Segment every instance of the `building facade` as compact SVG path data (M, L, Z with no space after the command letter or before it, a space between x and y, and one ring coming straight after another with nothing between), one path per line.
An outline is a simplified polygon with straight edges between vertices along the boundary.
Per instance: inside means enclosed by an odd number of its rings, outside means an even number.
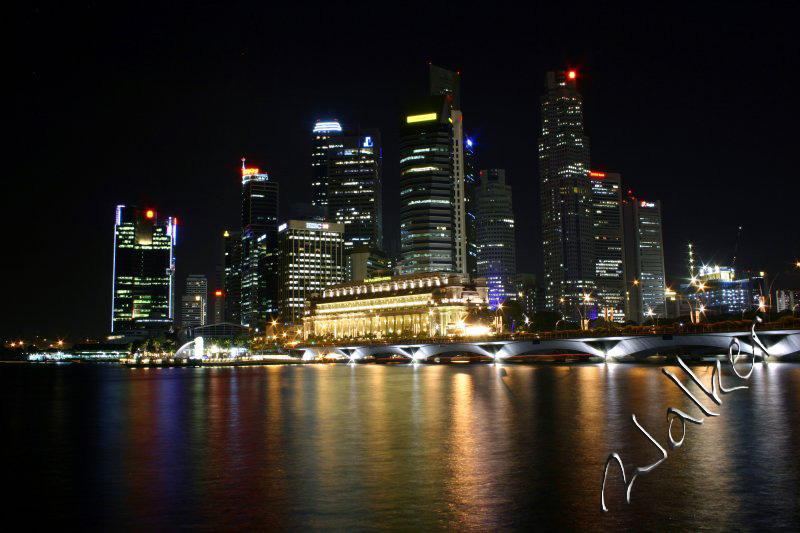
M241 289L241 323L245 326L254 327L263 322L277 310L277 286L275 276L277 269L277 238L279 198L279 187L277 182L269 178L268 174L256 168L246 168L244 158L242 164L242 216Z
M224 321L241 324L241 293L242 245L241 232L224 230L223 235L223 285L222 292Z
M119 205L116 209L114 236L111 333L122 333L133 330L154 329L168 329L174 325L174 288L175 260L174 249L177 239L177 219L172 217L159 218L155 210Z
M466 261L466 272L473 278L477 276L477 259L478 255L477 236L477 204L475 198L475 191L478 185L478 174L477 157L475 147L475 141L467 136L464 145L464 187L465 219Z
M327 149L327 212L329 221L344 225L344 245L347 253L356 245L364 244L380 251L383 247L383 224L381 168L382 164L381 149L381 140L379 130L362 130L357 134L336 137L336 146Z
M648 201L635 198L629 190L623 202L624 252L626 284L626 318L640 323L644 321L645 317L657 314L664 316L666 286L661 218L661 207L659 201Z
M205 322L204 317L206 309L206 303L204 299L201 295L197 294L192 295L188 294L184 294L181 299L181 328L188 329L204 325Z
M596 289L595 296L602 315L607 318L620 322L624 320L625 310L624 238L623 229L621 176L617 173L590 171L589 176L592 189L592 200Z
M571 70L546 73L546 94L541 99L542 134L539 140L539 168L545 291L548 309L563 312L568 317L578 317L577 309L586 294L591 294L595 289L594 247L592 213L592 194L589 179L589 139L584 135L582 98L577 88L577 73Z
M400 196L401 254L399 269L403 274L426 272L450 272L467 273L466 208L465 202L464 151L465 140L460 102L460 90L457 73L430 64L430 97L410 106L401 131L400 152Z
M343 283L345 275L345 262L343 241L344 225L333 223L313 221L289 220L279 227L278 240L279 252L279 304L281 321L285 323L301 324L305 300L313 293L320 293L328 286Z
M446 273L423 273L393 277L389 276L367 279L361 282L330 286L319 294L309 299L303 324L305 340L310 337L335 339L352 338L368 339L394 336L408 338L416 336L427 337L464 334L472 312L486 307L488 303L488 287L472 285L468 277Z
M208 321L208 285L207 276L200 274L194 274L186 276L185 289L184 296L190 296L196 302L200 303L201 311L198 319L200 323L192 325L205 325ZM186 323L182 313L182 324Z
M515 229L511 187L506 183L505 169L487 169L479 171L479 183L475 191L477 262L477 276L487 279L489 294L489 307L494 309L503 302L517 297L516 276L516 262Z
M312 197L312 204L320 207L327 211L328 201L328 150L341 148L342 127L337 120L328 120L318 119L315 124L312 131L312 155L311 159L312 173L311 189Z

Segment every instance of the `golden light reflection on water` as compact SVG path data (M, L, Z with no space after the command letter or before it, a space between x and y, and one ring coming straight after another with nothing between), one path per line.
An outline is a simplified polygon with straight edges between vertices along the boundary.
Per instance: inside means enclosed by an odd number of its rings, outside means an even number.
M172 529L184 524L210 523L215 528L442 530L551 529L707 528L790 529L800 465L800 365L757 365L748 389L721 396L723 405L715 406L678 367L668 367L698 399L721 416L706 419L701 426L687 425L686 442L653 471L637 479L627 506L617 470L605 496L611 513L599 513L599 485L605 459L612 450L620 454L628 472L657 460L658 452L630 422L631 412L657 441L668 449L666 408L672 406L699 417L699 409L655 366L611 364L592 366L463 365L328 365L156 371L113 369L96 394L74 393L92 381L50 380L39 409L50 417L45 433L70 444L51 454L31 448L49 472L72 472L57 461L87 447L105 470L93 473L107 516L136 519L130 527ZM103 442L119 443L113 450L98 449L92 440L98 433L74 430L89 398L100 419L116 425L119 438L103 431ZM711 367L692 366L699 379L710 388ZM727 370L722 382L730 387L738 382ZM675 422L672 435L680 437L680 425ZM748 505L751 492L759 505ZM53 397L63 406L53 410Z

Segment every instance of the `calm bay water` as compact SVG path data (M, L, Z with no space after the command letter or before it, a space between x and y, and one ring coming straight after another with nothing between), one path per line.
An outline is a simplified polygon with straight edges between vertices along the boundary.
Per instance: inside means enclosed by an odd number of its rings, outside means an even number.
M111 365L22 365L0 364L0 406L5 486L14 492L5 502L6 520L20 517L26 529L45 524L133 530L214 529L466 530L470 531L548 529L800 530L800 364L757 366L745 389L721 397L720 416L688 427L685 444L673 452L668 449L666 410L671 405L693 416L703 415L655 365L561 366L422 365L418 366L326 365L223 368L129 369ZM612 467L606 490L607 515L600 511L600 484L606 457L613 451L620 453L628 474L659 459L659 451L632 425L631 412L670 455L662 464L634 482L631 505L625 504L619 469ZM710 382L711 367L692 367L704 382ZM668 367L686 384L689 380L678 367ZM739 384L726 374L723 386Z

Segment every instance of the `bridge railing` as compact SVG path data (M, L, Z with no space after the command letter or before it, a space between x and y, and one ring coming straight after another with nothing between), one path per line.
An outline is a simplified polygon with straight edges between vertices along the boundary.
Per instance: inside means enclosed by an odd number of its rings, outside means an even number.
M588 330L574 330L519 332L477 337L473 336L395 336L378 338L353 338L323 339L297 344L294 348L329 346L340 347L344 345L355 347L360 346L416 344L434 344L468 342L473 343L524 340L548 340L627 336L641 336L679 334L700 334L745 331L749 331L752 325L752 320L715 322L694 324L642 325L596 328ZM785 317L778 322L763 322L757 325L756 330L800 330L800 318Z

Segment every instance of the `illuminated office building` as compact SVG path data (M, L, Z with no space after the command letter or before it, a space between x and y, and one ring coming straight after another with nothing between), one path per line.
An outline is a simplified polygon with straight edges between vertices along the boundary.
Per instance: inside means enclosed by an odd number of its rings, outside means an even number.
M342 148L341 138L343 129L337 120L320 120L316 121L312 133L312 180L311 184L312 190L312 204L327 209L328 203L328 152L332 149Z
M206 303L204 298L199 294L184 294L181 300L181 327L187 329L204 325L204 317L206 309Z
M624 254L626 283L626 318L642 323L647 317L657 314L664 316L666 289L660 202L642 200L634 197L630 190L623 201Z
M186 277L186 285L184 295L193 297L193 298L195 302L201 302L201 312L199 318L199 324L192 324L195 325L205 325L207 321L208 291L208 283L205 275L193 274ZM185 324L184 316L182 314L182 324ZM198 296L201 298L194 298Z
M471 138L467 137L464 144L464 180L465 228L464 232L466 240L466 272L473 278L477 276L477 259L478 255L477 236L477 222L475 192L478 182L477 158L475 151L475 143Z
M430 64L431 96L408 108L401 132L400 151L400 194L401 252L400 271L405 274L424 272L450 272L467 273L467 251L464 179L464 137L462 115L460 108L460 92L457 73Z
M364 130L356 134L337 137L337 147L328 148L327 171L327 212L329 221L344 225L344 245L347 253L355 246L362 244L379 250L383 248L381 162L381 143L379 130Z
M623 244L621 176L617 173L590 171L589 176L592 189L592 200L594 239L595 273L596 290L594 295L601 314L608 319L620 322L624 320L625 304L624 248Z
M281 321L285 323L299 324L303 316L304 303L311 294L320 292L327 287L344 281L345 273L345 263L343 242L344 224L313 221L290 220L280 226L278 231L279 263L279 300Z
M687 282L681 285L681 290L696 310L702 306L704 315L717 314L741 314L758 310L761 303L766 302L766 273L760 272L742 271L738 276L732 267L713 265L705 265L700 268L694 277L695 281L691 284ZM760 297L765 297L763 302Z
M468 333L468 326L472 312L487 308L488 287L476 285L466 276L449 273L421 273L401 276L386 276L367 279L362 281L333 285L308 300L303 323L304 337L355 338L383 338L388 336L411 337L415 336L428 337Z
M479 182L475 191L477 259L477 276L487 280L489 291L489 307L494 309L503 302L517 297L516 274L515 234L511 187L506 183L505 169L489 169L479 171Z
M223 313L224 321L237 324L241 323L241 291L242 245L241 232L233 232L226 230L223 234L223 285L221 297L223 298Z
M593 293L595 287L594 245L592 217L592 193L589 178L589 139L584 135L582 105L582 98L577 88L577 75L575 71L547 72L546 81L546 93L541 100L542 134L539 140L539 168L545 290L548 309L555 310L576 318L584 295Z
M116 216L114 232L114 246L111 333L123 333L127 331L147 329L168 329L174 325L174 288L175 258L174 253L177 231L177 219L172 217L160 218L154 208L143 209L120 205L116 209Z
M276 245L278 221L279 187L277 182L269 179L268 174L256 168L247 168L242 159L242 218L241 293L241 325L256 328L277 310L277 250Z

